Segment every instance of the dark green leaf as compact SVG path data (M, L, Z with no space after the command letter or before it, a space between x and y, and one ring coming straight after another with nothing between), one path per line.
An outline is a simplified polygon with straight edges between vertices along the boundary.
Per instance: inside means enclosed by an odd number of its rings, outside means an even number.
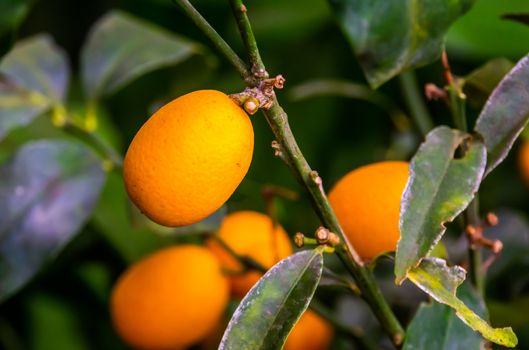
M464 92L467 97L467 101L473 105L481 108L485 104L486 100L502 79L514 66L514 63L505 58L497 58L487 62L473 71L462 79Z
M47 35L38 35L21 41L5 56L0 65L0 73L6 76L8 82L20 89L39 93L50 100L55 103L63 102L66 94L70 75L68 61L65 52L56 45L51 37Z
M129 202L129 208L130 220L133 226L137 228L146 228L153 232L162 236L172 237L182 235L207 234L216 232L227 213L227 207L223 206L204 219L196 223L190 225L179 227L168 227L160 225L146 217L130 200Z
M95 209L92 219L92 223L116 250L120 254L123 259L129 263L136 261L147 254L156 250L169 244L174 244L174 239L162 239L159 235L155 235L152 231L144 227L136 227L130 223L128 210L129 202L128 196L125 189L123 179L121 175L115 172L110 172L99 201Z
M295 101L302 101L311 98L321 96L335 96L363 100L371 103L379 107L388 113L396 127L401 130L409 128L408 122L408 118L398 105L390 98L381 92L373 90L365 85L349 81L341 80L312 80L292 87L289 91L290 98Z
M518 341L516 336L510 327L504 328L493 328L485 321L481 318L462 301L456 295L456 291L459 286L465 279L465 270L458 266L448 267L445 260L434 258L422 259L421 265L409 271L407 275L412 282L438 302L449 306L455 310L457 317L470 327L480 333L484 338L497 344L509 347L515 347Z
M2 81L0 76L0 141L14 128L27 125L37 117L45 112L51 105L49 100L39 93L35 92L31 92L21 89Z
M496 212L499 221L496 226L486 228L484 233L487 238L493 240L500 240L503 247L499 255L487 271L487 280L504 278L511 268L517 276L520 274L520 265L527 265L529 261L526 259L529 255L529 223L524 215L513 210L500 210ZM524 280L518 277L516 281L507 286L498 286L503 293L511 290L516 287L516 283ZM482 258L487 259L492 254L489 250L484 250Z
M470 9L475 0L436 1L394 0L329 0L336 13L339 22L352 45L369 83L374 89L393 77L410 68L427 64L437 59L440 55L443 46L445 34L453 22Z
M32 1L30 0L2 0L0 3L0 59L5 53L9 51L14 40L16 30L20 23L26 16Z
M486 174L490 173L507 155L517 137L523 130L529 119L529 55L518 62L508 75L505 76L490 96L476 123L475 130L483 137L488 153L488 157Z
M493 1L482 0L476 2L474 7L451 27L447 37L447 51L452 55L474 61L483 61L500 56L504 56L516 60L525 55L529 51L526 44L529 40L529 32L526 26L502 19L501 16L506 13L512 13L529 12L529 2L525 0Z
M69 78L69 69L66 54L55 45L51 37L44 35L39 35L19 42L4 58L0 65L0 140L12 129L29 124L33 119L44 112L52 106L61 105L66 95Z
M431 131L413 158L410 165L410 176L401 201L400 226L401 237L398 243L395 264L396 282L401 283L406 276L408 270L418 265L422 259L431 251L442 236L446 229L446 224L450 222L467 207L479 187L486 164L486 150L483 143L467 134L442 126ZM456 151L465 144L468 149L461 158L456 158Z
M323 258L320 250L307 250L295 254L281 261L266 273L244 298L235 312L226 330L218 350L252 350L281 349L289 333L309 304L312 298L322 274Z
M529 25L529 13L506 13L501 16L502 19L506 19L514 21L527 25Z
M194 53L200 52L202 48L198 45L154 25L140 20L121 12L113 11L102 18L95 24L81 53L82 77L85 90L90 99L95 99L114 92L141 75L162 67L172 65L184 60Z
M15 153L13 158L0 167L0 252L0 300L4 299L21 287L38 272L42 265L55 255L77 232L89 217L95 205L105 178L100 161L91 151L81 144L64 141L49 141L45 140L27 144Z
M429 303L424 303L420 305L419 309L407 329L405 342L403 346L403 350L421 350L426 349L451 350L479 350L483 348L484 342L482 337L470 328L457 317L453 309L445 305L434 301ZM468 283L464 283L458 290L458 297L468 305L471 309L476 311L480 316L486 318L486 311L484 303L476 294Z

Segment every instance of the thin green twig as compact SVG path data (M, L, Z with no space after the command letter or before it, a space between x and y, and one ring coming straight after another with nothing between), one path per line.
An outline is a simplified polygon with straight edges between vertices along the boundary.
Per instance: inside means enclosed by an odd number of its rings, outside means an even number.
M365 299L369 303L377 317L396 346L400 345L404 335L403 330L378 288L370 271L364 267L362 261L348 241L325 195L320 178L310 167L303 155L290 128L287 115L274 97L272 108L263 111L266 118L281 148L282 157L298 179L309 192L316 211L324 225L339 236L343 243L336 247L336 251L339 257L355 279ZM230 0L235 16L239 23L239 30L250 32L241 34L244 40L250 40L254 42L245 43L246 47L256 52L249 52L250 59L255 59L251 63L253 67L259 67L265 71L265 67L261 60L258 49L245 8L241 0Z
M247 11L246 7L241 0L230 0L230 4L238 25L239 31L240 33L251 63L252 65L251 70L261 78L267 78L268 76L263 62L261 58L253 32L247 15Z
M244 269L249 269L256 270L262 273L266 273L268 269L264 266L252 258L248 256L239 254L234 250L217 234L210 235L226 252L243 265Z
M417 127L424 137L434 126L434 125L423 98L423 95L418 87L417 79L413 71L408 71L399 75L399 81L402 93L411 115Z
M453 77L445 50L442 55L442 63L445 70L444 74L448 85L449 105L455 126L460 130L464 132L468 132L468 126L466 112L466 98L457 80ZM484 297L485 291L485 272L482 265L482 261L481 246L473 244L472 237L469 236L469 245L468 249L469 259L469 274L472 282L476 288L480 296ZM479 213L479 191L464 212L464 227L469 226L478 227L482 225ZM462 148L464 154L467 150L467 146L463 143Z
M94 150L106 159L112 163L112 167L117 169L121 169L123 165L123 160L122 156L118 153L111 147L106 144L96 133L90 132L79 126L73 122L68 119L58 126L67 133L83 141L94 148Z
M217 50L219 52L223 54L225 58L229 61L239 74L245 81L252 76L245 63L233 50L226 42L192 5L188 0L172 0L176 5L182 8L185 13L206 36L210 40Z
M336 252L339 257L356 281L364 298L368 303L384 329L388 334L393 343L397 346L401 344L404 337L404 330L390 308L379 289L370 270L366 268L346 238L340 225L326 197L321 184L321 180L308 164L299 148L288 123L288 117L274 97L272 108L263 112L280 146L280 152L298 180L302 183L311 196L312 202L316 212L326 227L341 237L343 243L336 247ZM254 79L262 79L266 77L262 73L267 71L261 60L244 5L241 0L230 0L246 47L252 50L248 55L252 61L253 72L249 72L247 68L244 74L237 63L233 61L232 50L222 45L216 45L217 49L234 65L249 86L256 86ZM187 13L195 22L199 22L198 27L214 42L224 42L201 15L197 12L187 0L173 0L185 9Z

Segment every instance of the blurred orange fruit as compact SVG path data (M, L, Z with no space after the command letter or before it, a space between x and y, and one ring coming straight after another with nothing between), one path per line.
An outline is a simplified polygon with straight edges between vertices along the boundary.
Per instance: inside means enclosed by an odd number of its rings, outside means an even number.
M529 187L529 141L524 141L520 147L518 157L518 165L520 172L522 178Z
M399 229L400 201L409 176L408 171L409 163L400 161L385 161L364 166L350 172L337 182L329 194L329 200L346 235L359 255L365 259L371 259L382 253L395 250L397 242L400 236Z
M160 350L183 349L199 341L212 332L218 323L227 305L229 297L229 288L228 281L223 275L217 258L206 248L192 245L182 245L161 250L131 266L119 279L113 289L111 299L111 314L116 331L125 342L137 349Z
M312 311L308 309L301 317L288 337L284 349L287 350L325 350L329 349L334 335L334 330L331 324Z
M250 211L241 211L229 214L224 219L217 234L226 244L238 254L250 257L265 267L269 268L282 259L292 254L292 247L288 235L278 223L274 228L274 224L270 217L261 213ZM240 263L221 247L219 243L211 238L208 245L221 262L223 267L227 270L243 274L230 276L231 289L234 296L239 297L243 297L260 278L263 275L257 271L250 271L242 273L243 267Z
M145 215L157 223L167 226L182 226L198 222L211 214L225 203L243 179L251 163L254 143L254 137L252 125L246 113L224 93L212 90L201 90L184 95L163 106L143 125L131 142L124 161L124 178L127 191L131 199Z

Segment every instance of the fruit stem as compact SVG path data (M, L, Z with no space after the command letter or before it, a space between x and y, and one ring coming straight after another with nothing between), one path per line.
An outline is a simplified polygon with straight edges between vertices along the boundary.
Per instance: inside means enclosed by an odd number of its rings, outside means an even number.
M268 269L267 269L261 264L250 257L243 255L238 254L235 250L230 247L223 239L216 234L210 235L222 248L242 265L245 269L249 269L256 270L262 273L266 273Z
M399 75L399 82L401 87L401 91L412 118L420 132L421 132L424 137L433 127L432 119L428 111L421 93L419 89L416 77L414 71L408 71Z
M404 331L380 291L371 272L364 266L362 261L347 239L323 190L321 179L310 167L303 155L290 128L287 114L280 106L274 94L272 98L272 105L270 109L263 109L263 113L275 136L284 155L284 159L296 177L307 190L311 196L312 203L324 226L339 236L342 243L338 244L335 248L337 254L348 270L355 279L361 291L364 298L368 303L395 345L399 347L404 337ZM261 59L258 48L247 14L247 10L241 0L230 0L231 7L237 20L238 26L250 59L254 75L264 79L259 73L266 73L266 69Z
M347 269L356 281L363 297L370 306L377 318L395 346L399 348L404 338L405 332L383 296L371 272L364 264L347 239L327 199L320 181L315 181L312 170L301 152L288 123L287 115L278 103L277 99L274 94L271 98L272 105L270 109L263 109L263 113L277 140L282 157L300 183L304 186L311 196L311 200L316 212L325 226L340 237L342 243L335 247L336 253ZM234 59L236 55L220 36L187 0L172 0L177 4L181 6L185 12L214 44L217 50L226 57L239 73L249 87L255 87L268 76L260 55L247 14L247 10L241 0L229 0L251 61L251 72L245 65L242 69L240 59Z
M299 148L288 123L288 117L276 100L271 109L263 112L274 134L280 145L286 163L291 169L298 180L302 183L309 193L315 210L325 227L339 236L341 241L335 248L336 253L349 272L355 279L363 297L370 306L384 329L389 335L395 346L399 346L404 338L404 331L383 296L370 270L364 266L362 261L347 239L324 192L320 181L315 181L314 172L310 167Z
M268 74L261 58L249 19L247 15L247 9L241 0L229 0L235 18L244 44L252 66L251 70L254 75L262 79L268 78Z
M257 84L257 80L253 78L252 74L248 69L245 63L226 42L192 5L188 0L172 0L175 4L181 8L185 13L206 36L213 44L219 53L223 54L224 56L233 66L246 83L247 85L254 86Z
M449 105L455 126L460 130L464 132L468 132L468 127L466 115L466 97L461 88L457 80L453 75L450 68L446 51L442 52L442 61L445 71L444 73L450 102ZM472 242L469 235L468 245L469 263L469 272L471 280L482 298L485 294L485 270L482 265L482 261L481 246ZM482 225L479 213L479 191L464 212L464 227L470 226L478 227ZM462 149L463 153L467 151L464 143Z

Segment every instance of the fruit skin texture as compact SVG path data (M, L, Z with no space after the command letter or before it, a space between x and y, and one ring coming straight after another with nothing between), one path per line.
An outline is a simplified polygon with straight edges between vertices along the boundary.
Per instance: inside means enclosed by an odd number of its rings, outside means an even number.
M329 323L314 312L308 309L301 317L289 335L285 344L284 350L326 350L330 348L334 333L333 327Z
M132 141L124 160L124 178L127 191L132 200L144 214L154 221L162 225L175 227L187 225L200 221L211 214L225 203L246 175L251 162L254 143L253 127L246 113L224 93L212 90L200 90L181 96L159 109L141 128Z
M371 259L382 253L395 250L397 242L400 237L399 228L400 200L409 176L409 163L400 161L384 161L361 167L346 174L334 187L329 194L329 200L346 235L357 252L363 259Z
M518 156L518 165L520 172L522 178L527 186L529 186L529 141L524 141L526 142L523 142L520 148Z
M158 251L130 267L119 279L113 289L111 299L111 316L116 330L125 342L137 349L154 350L166 350L183 349L207 336L217 325L227 305L229 297L229 287L227 279L223 276L218 260L207 248L190 245L182 245Z
M282 259L292 254L292 247L288 235L279 224L274 230L272 219L266 215L252 211L240 211L229 214L225 217L217 233L223 241L237 253L241 255L250 257L265 267L269 268ZM260 278L263 275L257 271L249 271L241 275L230 277L230 281L232 293L235 297L242 298ZM243 266L220 246L213 238L208 242L208 246L219 259L223 267L229 271L240 272L243 270Z

